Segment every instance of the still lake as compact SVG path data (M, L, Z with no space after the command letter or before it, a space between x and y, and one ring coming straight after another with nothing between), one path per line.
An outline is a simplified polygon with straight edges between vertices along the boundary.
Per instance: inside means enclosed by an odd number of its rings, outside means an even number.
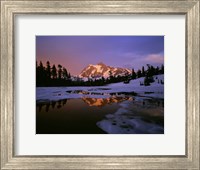
M113 134L164 134L164 100L160 99L147 97L126 95L122 95L120 96L111 96L107 98L97 98L85 97L73 99L62 99L58 101L52 101L36 102L36 134L108 134L106 133Z

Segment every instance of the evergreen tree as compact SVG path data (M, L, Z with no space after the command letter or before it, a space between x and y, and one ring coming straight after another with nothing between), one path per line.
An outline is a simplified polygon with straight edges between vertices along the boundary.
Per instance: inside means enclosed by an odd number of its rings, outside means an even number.
M152 77L150 77L146 76L144 80L144 84L145 86L149 86L150 84L150 83L154 82L154 78Z
M68 73L68 79L71 79L71 75L72 74Z
M65 80L68 79L68 73L66 68L64 66L63 68L62 75Z
M138 78L142 77L142 73L140 69L137 71L137 78Z
M58 79L61 79L62 77L62 65L58 64Z
M39 84L39 75L38 62L36 60L36 86L40 85Z
M40 61L38 68L40 75L41 78L44 78L45 76L45 67L44 67L42 62Z
M40 60L39 66L37 68L37 73L36 71L37 75L36 74L37 78L36 77L37 81L36 80L37 85L39 85L44 86L46 82L46 72L45 67L44 67L42 62Z
M39 75L38 72L38 62L36 60L36 80L37 80Z
M131 77L132 79L136 79L136 74L134 70L134 68L132 69L132 73Z
M148 77L152 77L152 76L156 75L156 69L151 65L147 64L148 69L147 70L146 76Z
M145 75L145 70L143 65L142 70L142 74L141 72L143 78Z
M152 65L150 68L151 69L151 73L152 75L150 76L154 76L155 74L155 69Z
M160 74L164 74L164 65L162 64L160 72L162 73Z
M52 68L52 72L51 72L53 79L57 79L57 70L55 65L53 65Z
M157 66L155 70L155 74L158 75L159 73L159 67Z
M42 61L40 61L39 65L39 69L40 71L44 70L44 67Z
M148 77L152 76L151 75L150 65L148 63L147 65L147 69L146 73L147 71L146 76Z
M154 78L153 77L155 74L155 68L152 66L148 64L147 63L147 68L146 75L144 80L144 84L145 86L149 86L150 84L150 83L154 82Z
M146 76L144 79L144 84L145 86L149 86L150 84L149 78Z
M114 77L112 72L110 70L109 73L109 77L111 84L114 80Z
M51 78L51 71L50 62L48 60L46 64L46 69L47 79L50 80Z

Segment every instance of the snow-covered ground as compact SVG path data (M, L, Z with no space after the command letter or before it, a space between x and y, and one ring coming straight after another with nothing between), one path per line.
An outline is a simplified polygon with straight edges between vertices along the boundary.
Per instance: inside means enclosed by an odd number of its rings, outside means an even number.
M164 97L164 85L157 82L162 80L164 83L164 75L156 75L158 76L154 76L154 80L156 81L149 86L140 86L140 82L143 83L144 81L144 77L133 80L131 80L129 84L124 84L123 82L110 84L105 86L94 86L82 87L84 86L76 87L78 86L70 87L37 87L36 90L36 98L37 102L50 101L57 101L63 99L90 97L93 98L107 98L111 96L112 95L120 96L121 95L125 95L122 93L126 93L126 95L130 95L137 92L137 96L142 96L158 98L163 99Z
M97 126L106 132L110 134L159 134L164 132L164 127L152 121L152 118L148 119L147 115L156 117L157 115L161 120L164 113L160 110L157 109L159 108L153 108L155 107L149 105L148 108L148 112L143 106L143 108L139 105L135 103L133 103L129 101L125 101L119 104L120 108L114 113L113 113L106 115L104 119L98 122L97 121ZM145 112L145 115L139 115L135 113L133 108L136 104L137 105L136 107L140 108L140 113Z

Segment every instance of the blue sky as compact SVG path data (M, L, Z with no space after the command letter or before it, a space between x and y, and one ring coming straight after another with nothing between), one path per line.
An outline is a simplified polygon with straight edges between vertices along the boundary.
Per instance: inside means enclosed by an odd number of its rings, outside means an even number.
M116 67L133 68L136 70L147 64L151 64L155 66L159 66L164 63L164 36L36 36L36 58L38 62L41 61L46 64L46 61L50 61L51 65L54 64L60 64L68 69L72 75L76 75L80 73L83 68L90 64L96 64L102 62L107 65Z

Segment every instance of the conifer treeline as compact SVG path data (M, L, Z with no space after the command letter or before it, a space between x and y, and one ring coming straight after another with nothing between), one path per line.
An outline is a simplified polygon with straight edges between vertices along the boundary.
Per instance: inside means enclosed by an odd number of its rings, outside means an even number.
M55 64L51 67L50 63L48 60L46 63L46 68L41 61L40 61L39 65L36 60L36 86L63 86L69 84L71 81L71 75L64 66L63 68L62 65L58 64L57 68L55 65Z
M136 72L133 68L131 74L126 74L122 76L118 75L119 76L114 76L110 70L109 75L108 79L103 77L97 79L91 78L88 79L88 81L84 81L81 79L77 77L72 77L70 73L66 68L59 64L57 66L54 64L51 66L49 61L46 62L46 66L45 67L41 61L40 60L39 65L36 60L36 86L38 87L59 86L100 86L105 85L111 83L115 83L120 82L129 83L130 80L142 77L145 77L144 82L139 84L147 86L152 82L154 82L153 77L155 75L164 74L164 64L160 67L156 67L156 68L148 64L147 65L147 70L145 70L144 66Z

